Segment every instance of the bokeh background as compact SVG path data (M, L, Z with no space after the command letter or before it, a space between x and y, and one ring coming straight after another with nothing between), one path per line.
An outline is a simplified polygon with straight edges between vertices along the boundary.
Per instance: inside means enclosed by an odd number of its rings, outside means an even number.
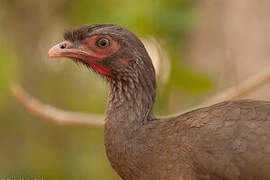
M129 29L138 35L142 39L151 55L156 66L158 81L158 95L155 107L156 114L165 115L183 110L194 106L204 100L228 87L236 85L249 76L262 70L270 64L270 34L269 11L270 1L235 0L203 0L199 1L183 0L104 0L100 1L88 0L0 0L0 178L31 178L35 177L47 179L85 179L116 180L120 179L112 169L105 155L103 144L103 129L78 126L61 126L32 115L19 104L12 96L9 89L11 82L19 82L29 93L43 102L63 109L104 115L108 88L104 82L94 74L68 60L47 60L47 51L54 44L62 40L62 33L67 29L84 24L105 23L111 23L120 25ZM248 98L265 99L270 99L269 84L249 95Z

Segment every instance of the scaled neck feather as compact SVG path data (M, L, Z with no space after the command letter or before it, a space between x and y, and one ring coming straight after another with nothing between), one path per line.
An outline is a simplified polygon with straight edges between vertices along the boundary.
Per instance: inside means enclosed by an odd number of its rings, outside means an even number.
M118 79L119 80L110 80L110 89L108 99L107 111L107 115L106 120L109 121L114 121L114 123L120 123L136 124L136 126L140 126L153 118L152 111L155 99L156 90L156 86L155 79L145 75L138 73L138 75L126 76Z

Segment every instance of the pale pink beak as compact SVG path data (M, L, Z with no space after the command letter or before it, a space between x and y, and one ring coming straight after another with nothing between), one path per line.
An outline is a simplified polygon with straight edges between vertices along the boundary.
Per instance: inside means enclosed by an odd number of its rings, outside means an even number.
M79 48L75 47L73 43L69 41L64 41L58 44L57 44L51 48L48 52L48 58L56 58L63 57L72 58L76 58L81 59L86 57L89 56L87 52L84 51Z

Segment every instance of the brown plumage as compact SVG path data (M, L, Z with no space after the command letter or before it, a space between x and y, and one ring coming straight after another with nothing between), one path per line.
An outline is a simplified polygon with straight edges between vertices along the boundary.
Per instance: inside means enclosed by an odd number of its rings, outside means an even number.
M91 68L101 75L107 81L110 86L104 132L104 137L106 152L112 166L121 177L126 180L185 180L208 179L216 180L263 179L270 179L270 102L246 100L223 102L212 106L199 109L174 117L164 118L157 118L151 113L155 99L156 87L155 72L149 56L140 40L132 33L126 29L115 25L107 25L101 24L81 27L65 34L65 41L53 47L49 52L49 57L66 57L71 58Z

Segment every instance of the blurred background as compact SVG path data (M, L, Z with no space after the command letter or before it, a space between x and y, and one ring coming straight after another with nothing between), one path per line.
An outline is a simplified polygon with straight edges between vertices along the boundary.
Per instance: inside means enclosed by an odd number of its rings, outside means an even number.
M9 87L12 82L19 82L29 93L43 102L67 110L87 112L97 114L104 114L108 86L96 75L66 59L60 60L53 60L47 59L47 52L50 47L63 39L63 31L83 24L106 23L112 23L128 28L140 37L145 44L153 60L157 72L158 84L158 94L155 107L155 113L159 115L165 115L178 112L194 106L228 87L234 86L251 75L260 71L270 65L270 44L269 1L235 0L222 1L218 0L203 0L199 1L185 0L139 0L135 1L109 0L96 1L92 0L48 0L44 1L28 0L0 0L0 178L30 178L37 177L47 179L85 179L116 180L120 179L112 169L105 155L103 144L103 133L102 129L77 126L60 126L32 115L23 108L11 95ZM269 91L270 86L268 85L250 94L247 98L262 99L270 99Z

